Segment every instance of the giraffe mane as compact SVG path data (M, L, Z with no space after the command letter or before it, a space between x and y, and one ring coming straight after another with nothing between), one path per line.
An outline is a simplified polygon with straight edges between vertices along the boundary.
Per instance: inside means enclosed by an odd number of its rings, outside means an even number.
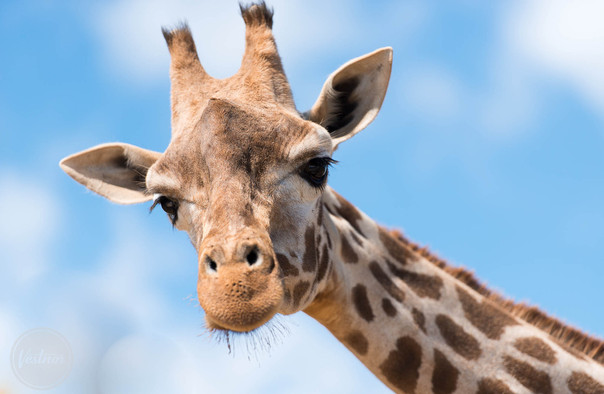
M510 314L523 320L547 333L557 342L576 355L577 351L604 365L604 341L600 340L564 323L558 319L548 315L536 307L522 302L516 302L493 291L478 280L472 272L463 267L456 267L451 265L426 248L414 243L405 237L399 230L394 229L388 231L390 235L411 250L429 261L450 275L459 280Z

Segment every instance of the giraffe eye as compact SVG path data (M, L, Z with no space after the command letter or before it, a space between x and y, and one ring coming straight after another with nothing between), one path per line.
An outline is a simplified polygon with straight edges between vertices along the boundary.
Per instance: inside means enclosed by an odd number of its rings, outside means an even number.
M161 207L167 214L172 224L175 225L178 218L178 209L179 205L178 202L167 197L162 195L156 195L156 196L150 210L151 211L159 204Z
M301 170L301 176L314 187L319 188L323 187L327 178L328 174L328 169L331 164L336 162L334 160L328 157L312 158Z

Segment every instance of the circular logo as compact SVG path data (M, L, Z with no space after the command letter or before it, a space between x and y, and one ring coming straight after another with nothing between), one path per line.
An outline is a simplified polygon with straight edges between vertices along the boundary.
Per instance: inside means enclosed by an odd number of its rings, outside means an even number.
M11 351L11 363L13 372L22 383L32 388L42 390L54 387L61 383L67 376L71 370L73 358L70 345L62 335L52 329L44 328L36 328L26 332L19 337L14 344Z

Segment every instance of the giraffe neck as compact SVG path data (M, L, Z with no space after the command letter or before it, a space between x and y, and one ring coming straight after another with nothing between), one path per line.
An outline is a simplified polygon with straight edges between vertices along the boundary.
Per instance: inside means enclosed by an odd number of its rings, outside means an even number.
M550 393L560 391L583 392L604 392L604 366L587 356L565 348L554 341L550 335L523 320L516 318L396 239L328 187L324 194L321 233L333 244L330 250L330 270L315 299L304 311L322 324L390 388L399 392L524 392L528 389L537 392Z

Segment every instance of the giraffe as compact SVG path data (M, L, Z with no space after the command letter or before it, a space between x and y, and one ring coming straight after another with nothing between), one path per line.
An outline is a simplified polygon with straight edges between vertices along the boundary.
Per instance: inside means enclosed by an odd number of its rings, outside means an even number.
M386 93L392 62L392 48L383 48L349 61L329 76L314 106L306 113L297 112L272 33L273 12L263 3L240 8L246 27L246 46L240 70L230 78L218 81L206 73L198 57L191 32L186 25L173 30L163 30L170 54L172 137L163 154L122 143L103 144L64 158L59 165L66 173L91 190L116 203L131 204L153 200L151 208L162 207L174 227L187 232L198 254L198 298L209 330L220 332L250 332L264 325L277 314L289 315L302 310L322 324L393 391L409 393L523 393L604 393L604 343L558 321L535 308L513 303L484 287L466 270L452 267L395 231L386 230L326 185L333 153L338 146L366 127L376 117Z

